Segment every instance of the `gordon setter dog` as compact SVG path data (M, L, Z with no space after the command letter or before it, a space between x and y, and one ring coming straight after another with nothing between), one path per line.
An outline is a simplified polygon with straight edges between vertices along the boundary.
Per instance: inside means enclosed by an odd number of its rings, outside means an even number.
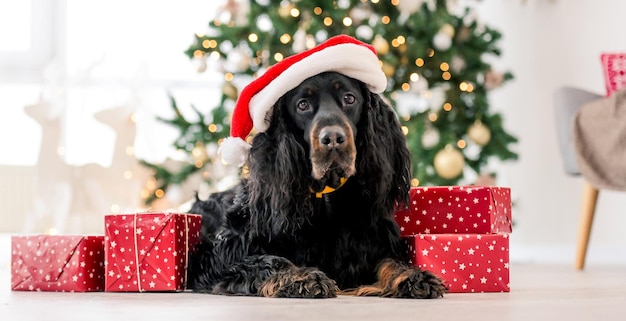
M192 256L188 274L190 286L194 291L218 294L276 297L327 298L345 294L408 298L439 298L447 291L441 280L432 273L406 264L406 250L393 217L394 207L407 202L411 176L409 151L396 114L378 95L370 92L364 83L335 72L325 72L309 78L282 96L273 106L269 129L254 136L247 164L249 172L234 189L210 195L206 201L196 200L190 212L203 214L202 241Z

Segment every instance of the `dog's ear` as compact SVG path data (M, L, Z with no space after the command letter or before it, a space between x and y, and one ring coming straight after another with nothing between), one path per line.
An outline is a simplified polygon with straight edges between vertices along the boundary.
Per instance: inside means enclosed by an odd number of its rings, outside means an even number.
M256 135L253 140L248 163L250 175L248 179L249 205L251 209L251 220L257 222L251 225L263 234L282 232L301 224L306 218L311 209L311 204L304 200L308 200L308 194L297 195L300 193L308 193L311 182L310 174L311 170L307 152L302 143L298 140L300 136L294 134L293 124L285 108L285 99L281 98L273 107L270 125L267 131Z
M378 94L372 93L363 86L363 91L366 101L357 134L357 174L363 177L368 184L362 187L370 189L371 197L378 198L376 204L381 206L380 210L384 216L391 213L383 213L392 210L397 202L404 203L408 202L408 192L410 187L411 173L411 158L401 126L395 112Z

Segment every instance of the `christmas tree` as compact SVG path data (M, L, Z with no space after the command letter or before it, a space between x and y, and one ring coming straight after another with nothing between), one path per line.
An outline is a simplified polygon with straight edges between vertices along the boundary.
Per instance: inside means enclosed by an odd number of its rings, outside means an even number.
M207 33L196 35L196 40L185 53L198 64L200 72L211 66L224 73L221 103L215 107L210 123L202 119L196 128L220 129L215 134L195 136L186 133L185 127L181 127L181 145L190 147L189 152L198 144L219 143L220 139L227 136L229 125L228 117L238 93L237 80L249 81L275 63L293 54L313 47L334 35L347 34L374 46L389 82L385 97L396 110L400 118L413 159L413 185L449 185L473 183L466 177L496 174L483 172L490 159L511 160L518 157L509 147L518 140L504 130L502 115L489 110L488 92L513 78L510 73L494 71L487 60L500 55L497 43L501 37L500 32L476 21L474 7L478 3L452 0L332 0L306 1L265 0L255 1L227 0L210 23ZM185 120L169 122L176 126L190 126Z

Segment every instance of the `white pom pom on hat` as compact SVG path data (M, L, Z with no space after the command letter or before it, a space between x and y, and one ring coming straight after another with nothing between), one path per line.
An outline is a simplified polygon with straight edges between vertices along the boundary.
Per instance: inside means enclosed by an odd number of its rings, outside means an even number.
M288 57L272 66L262 75L253 81L243 89L236 103L231 122L230 137L221 142L219 153L225 163L241 166L246 162L250 146L245 140L253 128L260 132L264 132L269 127L268 116L272 111L272 107L279 98L305 80L320 73L331 71L337 72L365 83L370 91L374 93L381 93L386 89L387 79L381 68L376 51L372 46L346 35L341 35L330 38L320 45L313 48Z

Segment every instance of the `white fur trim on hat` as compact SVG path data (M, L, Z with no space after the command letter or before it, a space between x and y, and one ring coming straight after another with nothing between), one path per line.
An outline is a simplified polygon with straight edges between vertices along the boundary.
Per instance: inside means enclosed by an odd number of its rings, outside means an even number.
M238 137L228 137L223 140L218 150L218 154L221 155L223 163L239 166L242 166L246 162L249 151L251 147L249 144L242 139Z
M334 71L358 80L366 84L373 93L381 93L386 89L387 79L380 66L378 58L371 50L363 46L351 43L345 43L332 46L316 52L292 65L251 98L249 108L254 126L259 132L263 132L269 128L268 120L273 106L277 100L290 90L296 87L305 80L322 72Z

